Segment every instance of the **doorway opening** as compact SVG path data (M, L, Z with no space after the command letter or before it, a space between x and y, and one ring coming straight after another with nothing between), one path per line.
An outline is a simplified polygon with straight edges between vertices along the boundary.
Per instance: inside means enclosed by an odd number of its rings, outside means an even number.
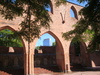
M1 74L5 72L9 74L22 75L24 74L24 65L23 52L24 54L23 44L21 38L19 36L15 37L12 35L14 34L13 31L12 31L8 29L4 29L0 31L0 73L1 71L0 75Z
M35 54L34 57L35 57L34 61L36 62L34 62L35 68L35 73L40 73L41 73L40 71L38 72L37 72L37 68L38 70L41 69L42 70L42 73L50 73L56 72L60 72L61 71L63 66L61 65L65 65L63 63L63 58L64 60L63 55L62 55L61 59L62 57L61 61L62 60L61 62L58 57L59 56L60 58L61 55L60 54L58 55L58 53L60 50L58 49L62 49L61 48L58 43L58 39L56 39L54 35L51 34L53 33L46 33L42 35L39 39L36 45L35 52L34 50ZM59 52L61 53L63 52Z
M87 53L86 55L87 51L86 53L86 47L85 43L80 40L81 39L74 38L71 43L70 46L70 62L71 70L74 71L83 71L84 70L84 66L85 68L87 64L86 60L87 62Z

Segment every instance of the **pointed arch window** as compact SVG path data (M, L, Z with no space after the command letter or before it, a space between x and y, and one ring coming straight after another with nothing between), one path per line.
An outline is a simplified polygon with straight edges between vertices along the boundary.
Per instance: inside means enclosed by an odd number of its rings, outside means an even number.
M73 19L74 18L78 19L77 12L75 8L74 7L73 5L70 10L70 15Z
M47 11L52 13L53 15L53 7L51 2L50 4L48 4L44 5L45 10L47 10Z

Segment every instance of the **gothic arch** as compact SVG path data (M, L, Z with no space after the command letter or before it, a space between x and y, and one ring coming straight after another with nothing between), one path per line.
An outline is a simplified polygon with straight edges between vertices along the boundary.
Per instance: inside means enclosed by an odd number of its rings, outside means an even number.
M26 57L25 59L26 55L26 49L25 44L25 40L22 39L22 37L19 38L21 39L23 46L23 57L22 58L24 62L23 63L24 69L23 67L24 71L24 75L26 72ZM7 26L1 26L0 28L0 32L1 30L8 29L12 31L12 32L16 31L13 27Z
M53 14L53 5L51 0L47 5L49 7L45 7L44 5L45 10L46 10Z
M70 6L72 7L70 8L73 12L76 19L78 20L78 17L76 8L74 6Z
M78 45L75 45L73 42L73 38L70 44L70 48L69 50L70 56L70 65L74 67L75 69L77 64L77 67L79 65L83 66L87 66L88 64L87 60L88 62L88 55L86 50L87 50L85 42L81 39L82 40L78 40ZM79 50L77 48L75 49L76 46L80 49L79 54L75 54L77 53L76 50ZM77 41L74 42L77 43Z
M58 66L61 71L65 71L65 64L64 51L63 47L59 39L53 32L49 31L45 32L41 35L41 36L46 33L47 33L54 37L56 41L56 45L57 43L56 48L56 61Z
M6 29L8 29L12 31L15 31L12 27L8 26L2 26L4 27L0 27L0 31Z
M15 31L17 31L15 29L9 26L2 26L1 28L0 26L0 31L6 29L8 29L14 32ZM25 45L23 39L20 37L23 44L24 50L24 54L26 52L25 49Z
M51 12L53 15L53 5L51 0L50 3Z

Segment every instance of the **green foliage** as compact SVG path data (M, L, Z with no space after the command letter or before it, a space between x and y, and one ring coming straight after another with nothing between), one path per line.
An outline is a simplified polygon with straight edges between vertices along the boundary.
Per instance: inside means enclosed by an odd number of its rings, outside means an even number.
M91 29L87 29L82 36L82 37L84 40L85 41L91 41L94 36L93 37L94 33Z
M75 54L76 56L80 56L81 54L80 50L80 46L81 42L79 41L83 41L80 36L76 36L72 39L71 44L72 45L73 45L75 50Z
M37 46L35 49L39 50L40 48L40 46Z
M13 34L15 34L11 31L7 29L0 31L0 46L15 47L22 47L23 46L21 41L19 37L18 36L12 37Z
M88 0L77 0L78 2L83 3L86 1L90 1Z
M54 0L56 1L55 5L56 3L56 6L60 6L62 4L66 4L66 1L68 0Z
M88 4L82 9L81 9L79 13L81 17L81 18L74 26L76 27L74 29L68 32L64 33L63 32L63 37L66 39L71 39L77 36L77 35L84 39L84 40L88 40L90 42L88 48L89 51L93 51L97 49L98 49L100 42L100 38L99 40L100 36L100 0L87 0L88 2ZM77 0L81 2L84 1L86 0L84 0Z
M15 4L10 1L6 0L0 0L0 13L2 16L3 17L6 19L13 20L13 18L16 18L17 16L21 16L23 11L23 7L21 6L24 6L20 3L15 2Z
M0 0L0 7L1 5L0 10L0 14L6 19L13 20L13 18L16 18L18 16L24 17L24 19L21 23L20 25L21 27L21 31L20 29L19 35L23 36L24 38L25 39L29 42L31 42L35 39L33 38L39 37L39 35L41 31L39 30L43 27L46 28L50 28L50 27L49 23L52 22L51 18L48 12L48 11L45 10L45 7L48 7L49 4L50 6L51 0L17 0L14 2L11 1L13 0L2 0L2 1ZM66 0L55 0L55 3L58 5L63 4L61 3L65 3Z
M54 42L53 41L52 46L56 46L56 42Z

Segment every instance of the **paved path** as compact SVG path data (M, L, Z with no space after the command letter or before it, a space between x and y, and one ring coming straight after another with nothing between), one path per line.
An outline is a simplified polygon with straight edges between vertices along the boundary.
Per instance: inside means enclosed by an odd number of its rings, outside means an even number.
M69 73L63 73L59 72L61 73L57 72L51 72L47 70L43 69L35 69L41 73L36 72L38 73L34 75L100 75L100 66L98 67L92 68L90 67L89 69L89 67L84 70L80 71L73 71ZM4 70L2 71L1 69L0 74L1 75L10 75L8 74L12 75L24 75L23 72L24 74L24 70L22 69L17 69L19 70L15 69L17 70L9 69Z
M83 72L76 72L66 73L54 74L34 74L37 75L100 75L100 71L87 71Z

